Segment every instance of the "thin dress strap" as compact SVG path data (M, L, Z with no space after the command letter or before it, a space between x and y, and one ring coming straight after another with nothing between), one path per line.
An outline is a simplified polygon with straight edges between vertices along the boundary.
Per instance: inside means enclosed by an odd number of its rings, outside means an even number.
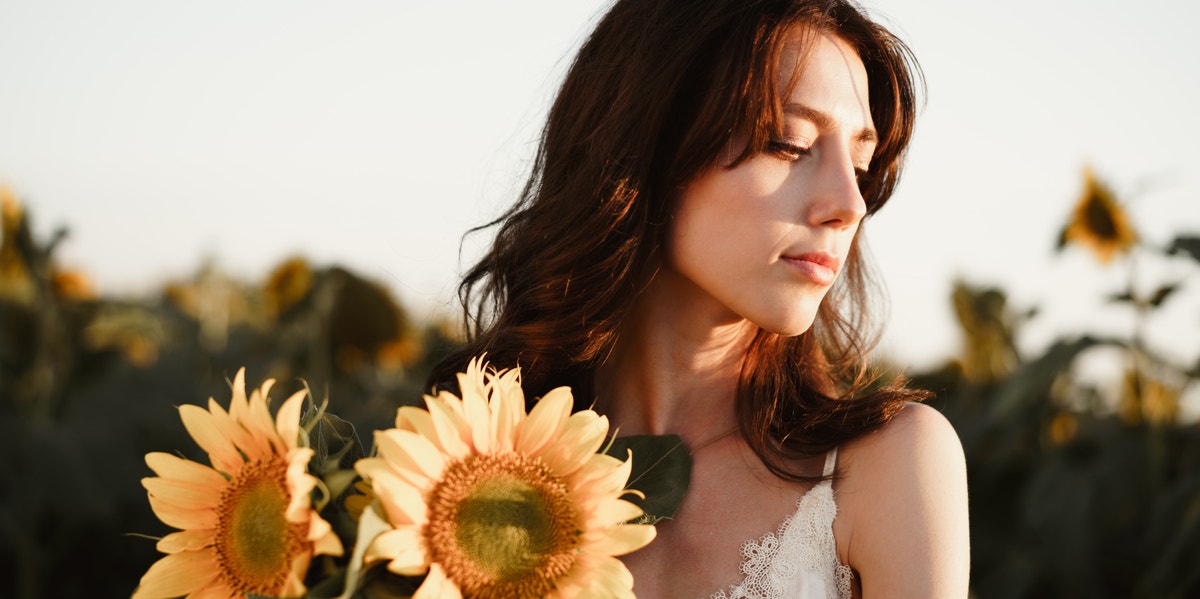
M838 449L837 446L828 452L826 456L823 472L823 477L829 477L834 473L836 465Z

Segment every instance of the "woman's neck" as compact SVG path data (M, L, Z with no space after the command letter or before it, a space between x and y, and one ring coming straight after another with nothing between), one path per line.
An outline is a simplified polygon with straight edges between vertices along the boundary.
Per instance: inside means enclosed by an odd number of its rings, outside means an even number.
M623 322L619 337L609 358L595 373L596 406L606 414L622 435L676 433L691 447L732 430L736 425L734 401L742 361L755 329L749 322L734 316L710 299L687 292L691 283L665 270L645 292Z

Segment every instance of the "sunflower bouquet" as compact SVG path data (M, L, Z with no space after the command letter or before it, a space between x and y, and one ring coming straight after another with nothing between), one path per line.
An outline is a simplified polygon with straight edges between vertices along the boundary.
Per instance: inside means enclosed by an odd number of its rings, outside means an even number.
M633 576L616 557L641 548L655 537L654 521L672 516L687 486L691 459L676 436L609 437L608 419L591 410L572 411L573 399L569 388L557 388L536 401L528 413L519 370L492 370L477 358L458 376L459 396L446 391L424 396L425 408L399 407L394 428L373 431L374 451L343 466L358 444L353 428L315 404L305 389L287 398L272 418L269 407L270 379L247 395L244 368L234 377L228 411L211 398L207 408L184 404L179 413L188 432L210 459L210 466L165 453L148 453L145 461L157 476L142 479L153 511L166 524L179 530L158 539L157 549L166 555L150 567L133 595L134 599L256 597L367 598L632 597Z

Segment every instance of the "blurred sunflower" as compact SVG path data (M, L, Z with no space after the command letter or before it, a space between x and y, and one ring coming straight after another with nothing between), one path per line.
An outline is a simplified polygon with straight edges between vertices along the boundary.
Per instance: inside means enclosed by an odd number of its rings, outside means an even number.
M643 515L640 508L621 498L632 464L597 452L608 433L608 420L588 409L571 415L572 395L566 387L551 390L527 415L518 369L487 372L478 359L458 376L461 398L447 392L425 397L428 411L413 407L399 408L395 428L375 433L379 457L360 460L355 468L371 482L381 508L393 529L379 535L367 550L366 561L388 560L388 570L404 576L426 576L413 599L460 597L498 598L599 596L632 597L632 575L616 557L641 548L656 536L653 526L627 523Z
M1071 242L1080 244L1090 249L1100 262L1107 263L1116 255L1129 249L1137 242L1137 235L1126 212L1118 203L1112 191L1095 177L1090 169L1085 169L1085 189L1074 210L1072 219L1063 231L1060 245Z
M163 522L181 530L163 537L156 547L167 555L150 567L133 595L134 599L187 596L194 599L255 595L297 597L307 592L303 580L313 554L341 555L343 548L330 526L311 506L311 493L319 481L305 471L314 451L300 446L299 418L305 391L287 398L273 421L267 408L267 395L274 381L268 380L247 399L243 368L235 376L229 413L210 398L208 410L188 404L179 408L183 423L198 445L210 455L211 467L164 453L147 453L146 462L158 476L143 479L152 509Z

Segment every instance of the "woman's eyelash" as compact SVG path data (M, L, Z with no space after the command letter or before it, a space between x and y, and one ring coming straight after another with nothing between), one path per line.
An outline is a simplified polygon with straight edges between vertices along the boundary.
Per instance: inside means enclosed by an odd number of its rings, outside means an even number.
M768 150L789 160L796 160L808 154L809 148L786 142L777 140L771 140L768 144Z

